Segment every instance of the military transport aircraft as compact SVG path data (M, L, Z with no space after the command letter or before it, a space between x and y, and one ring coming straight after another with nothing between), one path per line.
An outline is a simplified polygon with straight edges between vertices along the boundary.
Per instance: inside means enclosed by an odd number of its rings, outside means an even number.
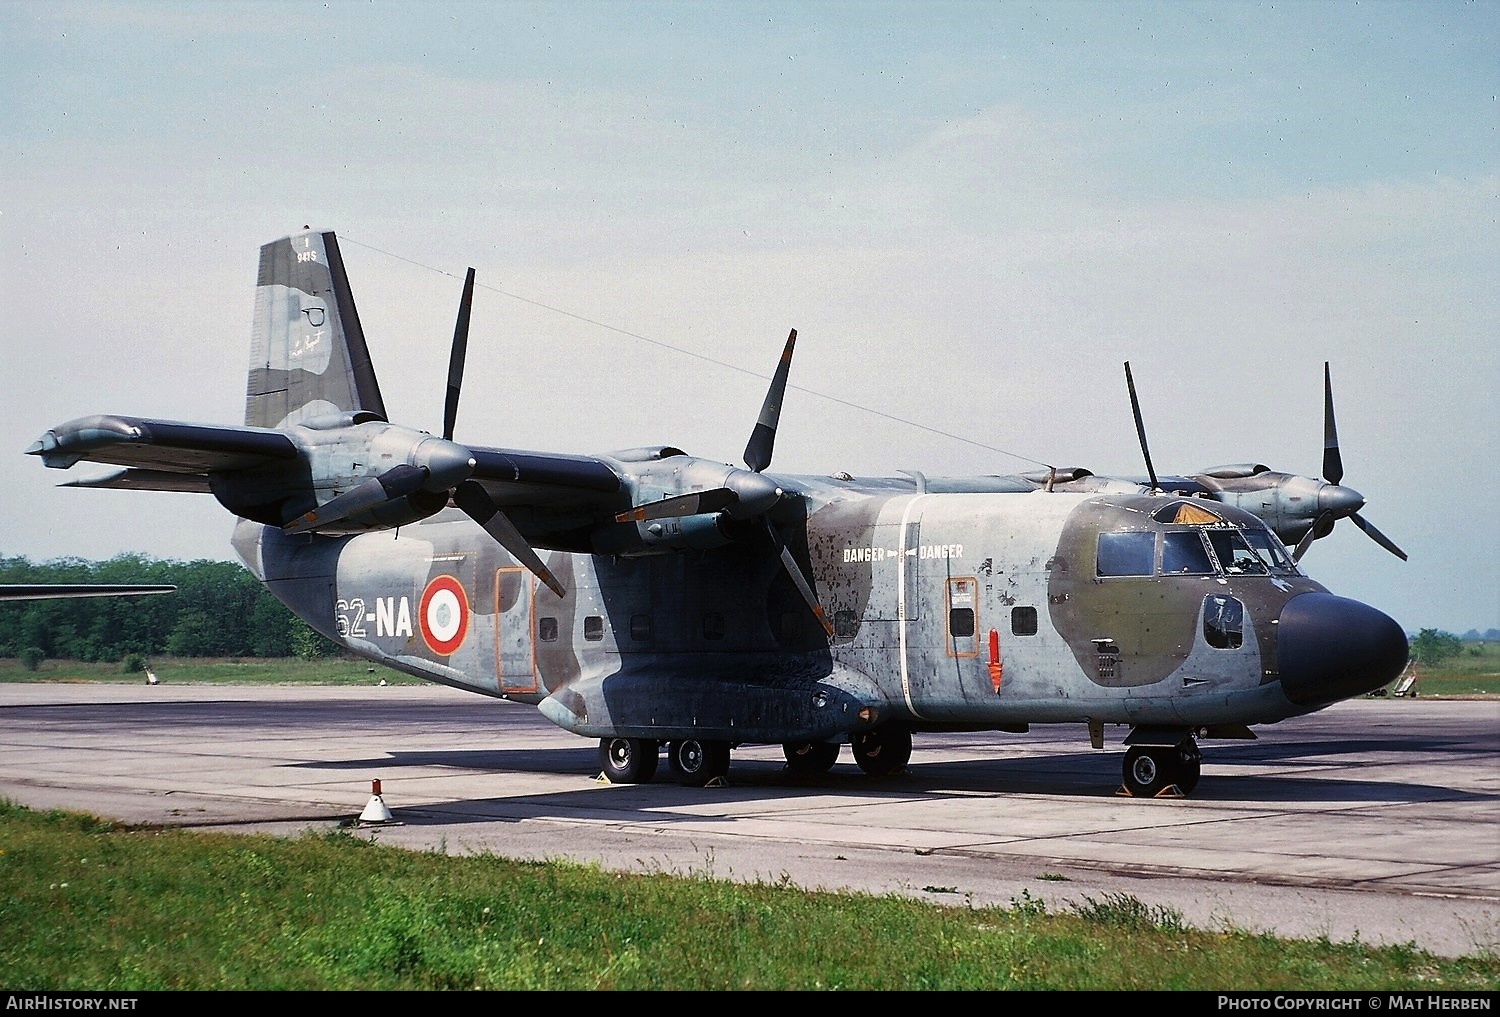
M779 743L794 774L828 771L847 742L860 769L873 776L900 773L910 761L914 733L957 730L1023 732L1033 723L1082 724L1094 748L1103 748L1105 726L1126 725L1122 792L1133 796L1188 795L1200 780L1199 738L1255 738L1250 727L1308 713L1386 685L1402 671L1409 651L1401 626L1374 608L1334 595L1304 573L1261 517L1233 503L1125 485L1117 493L986 477L951 482L944 491L917 474L893 478L768 473L797 332L790 333L740 466L694 457L669 444L581 456L454 442L475 275L466 277L451 353L442 435L389 422L334 233L305 230L261 248L243 427L112 415L84 417L51 429L27 450L55 469L87 461L126 468L73 486L209 492L237 518L231 543L248 568L312 627L356 654L441 684L532 705L565 730L598 740L602 774L616 784L652 781L663 754L679 782L700 787L726 778L735 746Z

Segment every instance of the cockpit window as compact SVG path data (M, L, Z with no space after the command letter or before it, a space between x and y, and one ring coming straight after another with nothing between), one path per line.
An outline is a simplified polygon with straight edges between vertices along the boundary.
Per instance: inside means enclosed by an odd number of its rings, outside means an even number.
M1170 504L1154 513L1153 517L1157 522L1185 525L1206 525L1221 524L1225 521L1209 508L1192 502L1184 501Z
M1096 576L1102 577L1197 576L1291 576L1300 574L1285 547L1265 525L1255 518L1244 519L1196 500L1176 499L1152 511L1151 518L1161 529L1159 548L1155 533L1131 529L1097 534Z
M1205 530L1210 545L1223 571L1230 575L1264 575L1269 571L1266 563L1252 550L1240 530Z
M1098 535L1096 572L1098 576L1151 576L1154 571L1155 534L1150 532L1103 532Z
M1267 529L1246 528L1242 533L1252 548L1265 563L1270 573L1274 575L1297 575L1297 567L1288 554L1283 544Z
M1201 575L1212 574L1215 569L1198 531L1169 531L1163 534L1161 572L1165 575Z

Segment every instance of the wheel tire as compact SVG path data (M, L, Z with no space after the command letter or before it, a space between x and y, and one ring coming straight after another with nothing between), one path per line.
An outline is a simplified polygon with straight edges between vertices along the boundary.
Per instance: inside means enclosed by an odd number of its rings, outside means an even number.
M1196 762L1179 762L1178 771L1174 781L1184 796L1191 795L1198 784L1201 772L1201 763Z
M827 773L836 762L840 753L840 747L838 743L822 741L784 743L783 747L788 771L799 774L816 774Z
M1171 782L1175 783L1184 796L1191 795L1198 784L1201 772L1201 754L1195 741L1188 738L1177 747L1170 771L1168 775Z
M864 773L874 776L888 776L901 772L909 762L912 749L911 731L904 727L891 725L856 734L851 740L851 747L856 762Z
M727 774L730 760L730 748L727 742L715 740L684 739L668 743L668 763L684 786L704 786Z
M603 774L613 784L634 784L650 782L655 774L659 760L659 745L655 740L615 737L601 739L599 751L600 764Z
M1169 773L1172 761L1166 754L1174 751L1157 747L1145 747L1137 746L1129 749L1125 755L1122 770L1122 777L1125 788L1135 797L1154 797L1170 783Z

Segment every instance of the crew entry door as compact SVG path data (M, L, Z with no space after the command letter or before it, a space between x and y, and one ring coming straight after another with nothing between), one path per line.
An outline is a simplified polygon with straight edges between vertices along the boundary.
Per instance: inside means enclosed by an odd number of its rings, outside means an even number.
M499 692L535 692L538 687L533 635L535 628L534 605L534 586L529 572L523 567L504 567L497 570L494 578L496 611L495 632L496 669Z

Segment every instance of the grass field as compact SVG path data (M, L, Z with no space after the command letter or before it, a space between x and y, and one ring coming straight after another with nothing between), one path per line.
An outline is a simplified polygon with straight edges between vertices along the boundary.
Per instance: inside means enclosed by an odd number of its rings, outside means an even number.
M1494 992L1500 985L1500 953L1443 959L1416 947L1283 939L1231 929L1190 929L1173 910L1113 894L1055 910L1030 893L997 907L959 908L891 896L813 892L777 882L746 885L693 876L612 873L579 864L526 862L485 855L455 857L383 846L340 832L289 838L130 828L65 812L32 812L0 800L0 985L37 990L131 991L136 990L1205 990Z

